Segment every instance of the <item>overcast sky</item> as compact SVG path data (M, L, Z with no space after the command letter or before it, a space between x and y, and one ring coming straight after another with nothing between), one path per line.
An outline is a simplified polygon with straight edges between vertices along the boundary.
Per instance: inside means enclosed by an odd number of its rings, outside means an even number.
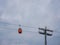
M51 33L54 35L52 36L48 36L48 40L46 41L48 41L48 45L60 45L60 0L0 0L0 45L44 45L44 35L39 34L38 31L39 31L38 28L40 27L44 28L46 25L48 29L51 29L55 32ZM21 25L22 30L23 30L22 34L18 34L18 30L17 30L19 26L19 24L26 26L35 27L37 28L33 28L23 27ZM17 25L14 25L15 24Z

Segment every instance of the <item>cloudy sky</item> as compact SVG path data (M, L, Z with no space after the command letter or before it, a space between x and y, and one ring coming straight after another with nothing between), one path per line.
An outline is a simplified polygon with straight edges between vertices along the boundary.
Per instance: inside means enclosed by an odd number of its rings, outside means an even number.
M60 26L59 28L60 24L60 0L0 0L0 45L44 45L44 35L39 34L38 31L39 31L38 28L40 27L44 28L46 26L49 28L47 29L51 29L55 32L51 33L54 35L53 36L49 36L47 37L48 41L47 39L48 43L48 45L60 45ZM22 26L21 27L23 31L23 33L22 34L18 34L17 28L18 30L19 26L18 27L19 24L24 25ZM22 27L24 26L29 26L29 27ZM35 28L28 28L30 27L34 27Z

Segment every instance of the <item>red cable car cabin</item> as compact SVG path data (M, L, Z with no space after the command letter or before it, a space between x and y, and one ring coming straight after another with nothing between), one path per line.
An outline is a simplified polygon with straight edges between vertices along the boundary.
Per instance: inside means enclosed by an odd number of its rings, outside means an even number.
M20 34L22 33L22 29L20 27L18 30L19 35Z

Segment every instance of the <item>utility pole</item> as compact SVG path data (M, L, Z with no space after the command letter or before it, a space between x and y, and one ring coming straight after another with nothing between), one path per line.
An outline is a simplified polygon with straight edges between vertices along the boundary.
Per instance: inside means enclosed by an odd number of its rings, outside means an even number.
M47 45L47 36L51 36L53 35L46 32L53 32L53 30L46 29L48 28L46 27L44 28L39 28L37 29L41 30L45 32L40 32L39 30L39 34L41 34L45 35L45 45Z

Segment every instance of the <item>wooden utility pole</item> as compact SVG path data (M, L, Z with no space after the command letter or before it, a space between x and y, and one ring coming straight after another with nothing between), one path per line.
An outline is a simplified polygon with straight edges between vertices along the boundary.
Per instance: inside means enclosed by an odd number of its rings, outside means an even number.
M50 32L54 32L51 30L47 29L47 27L43 28L39 28L37 29L42 30L45 32L41 32L39 31L39 34L41 34L45 35L45 45L47 45L47 35L50 36L52 36L52 34L47 33L47 31Z

